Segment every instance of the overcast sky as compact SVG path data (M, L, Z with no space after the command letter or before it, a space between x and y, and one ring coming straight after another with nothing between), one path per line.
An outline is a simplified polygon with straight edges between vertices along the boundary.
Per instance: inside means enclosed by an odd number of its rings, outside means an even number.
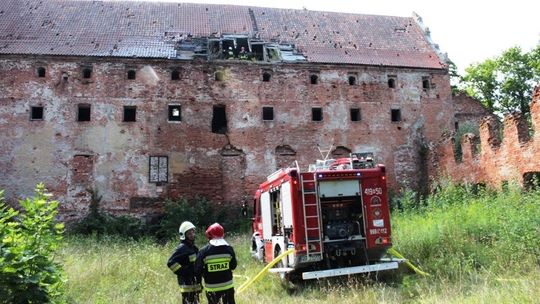
M517 45L528 51L540 43L540 0L514 0L510 1L460 0L448 1L426 0L277 0L245 0L241 1L225 0L145 0L149 1L229 4L300 9L368 14L386 15L410 17L413 11L421 16L425 25L430 28L432 38L457 66L461 73L470 64L500 55L504 50Z

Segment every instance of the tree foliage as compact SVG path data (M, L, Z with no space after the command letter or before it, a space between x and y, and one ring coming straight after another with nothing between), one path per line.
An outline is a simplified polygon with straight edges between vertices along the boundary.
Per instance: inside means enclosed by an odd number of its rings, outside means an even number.
M54 218L57 213L58 202L49 200L44 185L39 183L36 188L35 197L31 199L26 199L19 202L22 208L21 212L15 210L4 203L1 191L0 194L0 303L44 303L53 302L58 299L61 294L64 281L61 266L54 261L54 255L61 243L64 226L55 222Z
M462 78L461 87L471 96L480 100L485 107L494 112L503 114L515 111L519 111L527 115L529 112L529 104L531 100L532 91L540 79L540 45L534 49L527 53L522 51L520 47L513 47L505 51L498 57L491 59L487 59L480 63L474 64L465 69L466 74Z

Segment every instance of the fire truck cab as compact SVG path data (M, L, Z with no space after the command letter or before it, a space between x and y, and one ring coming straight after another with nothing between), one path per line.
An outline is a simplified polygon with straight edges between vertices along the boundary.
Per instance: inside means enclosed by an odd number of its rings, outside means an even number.
M398 263L394 261L382 261L381 259L391 245L390 215L388 202L385 169L384 165L374 165L372 155L368 153L353 153L347 158L319 160L304 173L298 167L281 169L268 176L266 181L260 185L254 196L254 215L252 221L253 230L251 252L253 257L268 263L287 250L294 247L294 252L282 259L276 272L288 275L295 274L305 280L398 268Z

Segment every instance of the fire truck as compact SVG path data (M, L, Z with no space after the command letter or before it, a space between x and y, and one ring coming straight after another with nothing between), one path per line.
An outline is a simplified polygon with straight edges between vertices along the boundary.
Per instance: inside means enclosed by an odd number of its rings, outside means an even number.
M252 221L253 236L250 255L268 264L282 253L292 248L295 249L279 262L273 272L278 272L285 279L300 278L304 280L394 269L398 268L398 262L384 258L387 250L392 246L391 239L390 217L387 192L385 165L374 165L372 153L351 153L350 157L318 160L304 172L296 165L285 169L281 169L268 176L266 181L260 185L254 196L254 215Z

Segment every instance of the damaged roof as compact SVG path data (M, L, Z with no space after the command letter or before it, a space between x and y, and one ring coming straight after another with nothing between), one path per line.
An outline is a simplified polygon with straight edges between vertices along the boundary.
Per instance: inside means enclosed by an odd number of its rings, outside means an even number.
M218 38L224 35L244 35L251 39L264 42L294 45L297 53L286 54L292 58L300 55L309 62L318 63L373 65L443 69L447 66L418 23L411 17L400 17L300 10L226 5L116 1L43 0L1 0L0 5L0 54L63 55L109 57L180 58L177 44L179 37L200 38Z

